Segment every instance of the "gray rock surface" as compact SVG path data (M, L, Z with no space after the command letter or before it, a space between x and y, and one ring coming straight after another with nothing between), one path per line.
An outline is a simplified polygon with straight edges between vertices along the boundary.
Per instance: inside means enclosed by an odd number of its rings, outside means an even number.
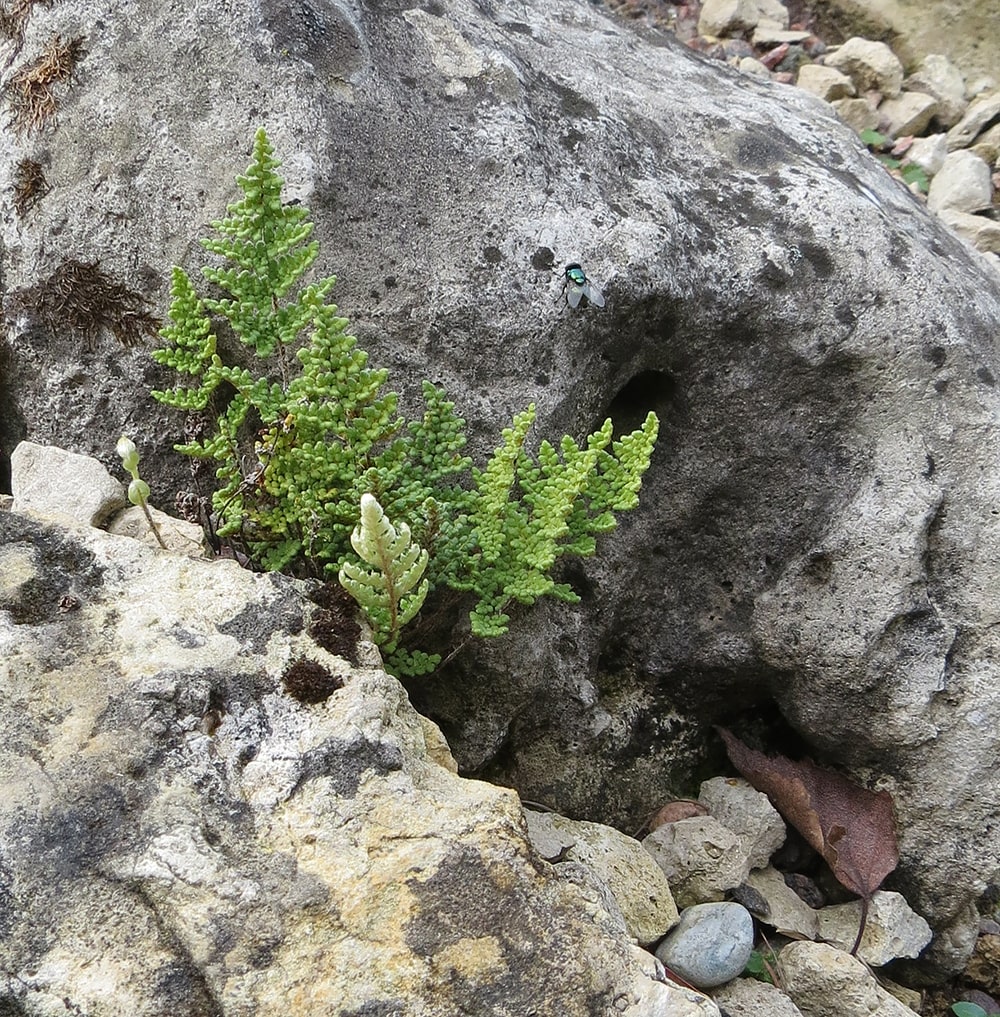
M771 866L750 872L747 883L762 895L768 905L769 913L763 920L778 932L791 938L814 940L819 938L819 921L817 911L811 907L786 884L780 872Z
M666 967L697 987L703 989L710 989L730 981L738 976L744 969L753 949L754 929L752 917L741 905L731 902L697 904L683 910L678 924L667 936L657 949L656 955Z
M783 991L771 984L748 978L738 978L713 991L713 998L722 1006L729 1017L802 1017L802 1013Z
M629 935L641 945L648 945L660 939L678 921L678 914L666 876L639 842L612 828L599 824L571 820L555 814L538 812L527 809L525 813L529 837L534 848L548 861L557 863L557 868L565 861L579 862L591 868L612 893L624 918Z
M716 777L701 783L698 800L708 808L711 816L742 839L747 847L747 860L750 869L766 866L774 852L784 843L786 835L785 823L766 795L756 790L745 779Z
M722 901L726 891L738 886L748 878L750 852L756 845L755 839L735 833L709 814L662 824L643 839L642 844L665 874L678 905L683 908L709 901Z
M527 841L520 804L514 792L458 777L430 757L441 749L396 682L374 665L375 650L305 597L302 584L149 548L135 540L2 512L0 518L0 857L3 863L0 1012L23 1014L85 1013L100 1017L250 1017L401 1012L415 1017L512 1012L596 1017L619 1011L638 1017L718 1017L716 1007L696 994L659 982L598 898L540 866ZM308 705L289 694L293 664L309 659L329 697ZM34 577L5 565L18 552Z
M27 441L18 444L11 455L12 511L61 516L70 521L87 526L100 526L127 504L124 484L112 477L100 463L87 456Z
M778 971L783 989L805 1017L912 1017L913 1011L882 988L861 961L845 952L827 944L802 941L789 944L782 949L778 959Z
M858 958L873 967L880 967L898 958L916 958L931 940L931 931L925 920L914 913L902 896L891 891L879 891L873 893L863 935L856 954ZM856 939L861 919L861 901L855 901L844 904L828 906L817 911L819 938L843 950L851 950Z
M475 453L489 449L511 413L535 401L540 435L580 434L609 413L625 427L654 407L664 424L640 508L601 544L601 556L567 570L583 601L517 613L508 638L466 648L441 676L410 691L420 707L443 726L463 770L503 782L562 811L634 831L656 805L654 788L689 794L705 757L708 725L759 710L786 717L819 759L896 791L903 856L894 884L939 933L928 967L961 965L973 902L1000 861L991 827L999 810L1000 600L994 576L1000 545L996 516L1000 302L994 270L932 218L811 95L739 76L588 5L566 0L444 4L423 10L399 2L215 4L187 18L152 0L33 4L24 47L12 68L24 67L54 34L86 36L86 54L49 130L0 147L0 179L11 182L23 157L42 162L52 189L23 217L9 208L0 225L6 319L0 399L0 448L6 457L22 437L97 453L110 468L125 416L142 450L144 471L171 495L191 488L188 466L170 451L185 423L143 394L166 380L141 349L122 349L106 334L91 353L71 330L46 331L25 297L68 257L93 262L164 313L168 264L202 265L198 236L234 197L233 175L245 168L253 129L263 123L282 157L291 197L312 207L323 252L317 270L341 274L335 296L362 341L411 405L423 376L445 383L470 423ZM572 314L558 298L564 264L575 259L606 283L607 308Z

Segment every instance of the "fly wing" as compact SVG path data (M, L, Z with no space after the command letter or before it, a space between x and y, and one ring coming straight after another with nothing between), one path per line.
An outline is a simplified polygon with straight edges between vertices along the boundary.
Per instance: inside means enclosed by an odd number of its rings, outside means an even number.
M573 282L569 282L566 289L567 304L572 308L577 308L584 294L584 288L579 286Z
M589 280L584 284L583 293L591 304L598 307L605 307L605 299L600 289Z

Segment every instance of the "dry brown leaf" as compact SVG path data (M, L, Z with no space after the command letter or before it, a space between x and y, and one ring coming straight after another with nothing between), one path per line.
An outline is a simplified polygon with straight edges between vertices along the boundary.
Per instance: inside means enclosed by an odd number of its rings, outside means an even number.
M796 762L781 756L770 757L748 747L729 731L717 727L735 767L756 789L766 794L779 812L825 860L840 883L863 899L862 933L870 897L897 865L899 858L893 802L888 791L872 792L856 784L837 772L822 768L808 761Z

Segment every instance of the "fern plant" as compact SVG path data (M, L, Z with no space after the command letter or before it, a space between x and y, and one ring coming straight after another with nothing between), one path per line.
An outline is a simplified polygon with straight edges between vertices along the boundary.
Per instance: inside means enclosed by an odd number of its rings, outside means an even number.
M469 620L475 636L506 633L511 602L529 604L547 594L572 602L579 598L552 574L560 556L594 554L597 535L615 527L615 513L634 507L657 435L658 420L651 412L642 428L613 442L610 420L580 446L568 436L556 448L544 440L533 457L526 440L536 415L533 405L515 416L487 465L477 470L465 452L465 424L442 388L423 382L423 414L409 422L399 415L397 393L386 389L387 371L372 367L329 298L335 277L305 281L318 254L306 208L281 204L282 182L271 146L263 130L257 132L250 167L236 181L243 194L201 243L217 260L200 271L211 289L202 296L185 270L173 268L168 324L160 332L166 344L152 355L180 376L175 387L152 392L159 401L186 411L213 414L215 426L207 436L175 446L181 453L215 462L218 483L211 500L218 535L242 546L256 567L338 576L366 612L388 661L400 673L424 673L436 665L436 657L402 646L402 631L434 588L448 587L476 598ZM220 340L231 336L272 369L257 372L223 359Z
M409 674L425 673L434 669L440 661L440 656L402 650L398 647L401 630L420 611L429 589L429 581L424 577L429 553L412 540L409 527L402 522L398 529L387 519L375 496L365 493L360 500L361 519L351 536L351 545L368 568L348 560L339 569L339 581L364 609L372 626L376 642L391 665Z

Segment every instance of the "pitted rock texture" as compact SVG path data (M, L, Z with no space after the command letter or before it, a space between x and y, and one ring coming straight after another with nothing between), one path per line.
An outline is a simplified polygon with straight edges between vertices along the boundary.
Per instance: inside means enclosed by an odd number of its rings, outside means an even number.
M323 650L307 634L314 608L295 581L250 574L231 562L211 562L149 548L134 540L0 511L0 784L0 1012L35 1014L65 1011L103 1017L246 1017L396 1013L421 1017L508 1012L606 1017L615 1002L633 1017L718 1015L710 1001L649 979L617 918L540 860L529 847L519 800L511 791L463 779L430 758L443 756L440 736L412 710L400 685L377 668L374 647L362 643L359 667ZM280 679L290 663L305 656L340 679L324 702L305 706L284 692Z
M51 189L26 216L6 215L0 225L6 317L0 441L5 455L23 437L97 453L109 467L124 417L134 420L145 471L172 494L192 487L187 467L170 452L185 423L144 395L166 380L141 349L120 350L108 336L89 354L71 330L47 334L23 294L71 257L89 261L163 308L170 262L198 271L202 224L223 214L257 126L264 124L283 159L289 197L313 208L324 270L341 273L336 298L406 401L425 376L445 384L470 422L475 455L489 449L513 412L536 402L539 435L582 434L610 413L624 429L655 408L663 427L640 507L602 544L599 558L566 569L581 605L548 604L517 616L507 638L467 649L436 679L411 689L417 705L441 724L464 771L491 777L568 814L636 830L653 807L649 788L691 789L711 722L731 723L756 707L785 716L817 757L896 793L903 859L893 883L939 934L928 963L960 967L974 900L1000 862L993 826L1000 808L997 561L1000 557L998 399L1000 300L996 276L894 182L817 98L749 80L579 2L284 4L221 3L183 16L151 0L34 5L18 66L35 57L51 34L86 37L86 53L47 133L19 138L0 154L0 178L12 179L20 158L43 160ZM564 265L575 260L602 284L608 306L573 313L559 297Z

